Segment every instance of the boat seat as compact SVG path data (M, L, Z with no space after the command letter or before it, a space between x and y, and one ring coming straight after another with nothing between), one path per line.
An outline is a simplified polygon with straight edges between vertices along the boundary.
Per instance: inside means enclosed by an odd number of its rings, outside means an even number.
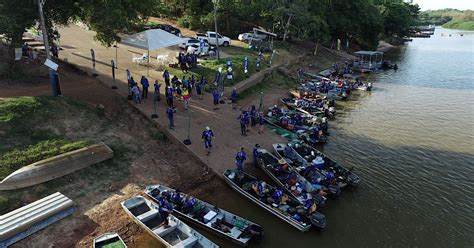
M154 233L159 236L162 237L175 230L177 226L177 223L174 221L170 219L169 222L169 227L164 227L166 226L162 225L158 228L153 230L153 234Z
M193 247L196 242L197 244L198 239L197 238L193 236L189 236L189 237L184 240L183 240L177 244L172 247L175 248L180 248Z
M204 223L208 223L210 221L215 217L217 216L217 213L211 210L205 215L204 216Z
M230 230L230 233L233 238L234 237L239 237L241 235L242 231L240 230L238 229L240 228L234 227Z
M140 220L140 221L144 223L145 222L149 220L158 214L158 210L154 209L150 209L149 211L142 214L136 217Z

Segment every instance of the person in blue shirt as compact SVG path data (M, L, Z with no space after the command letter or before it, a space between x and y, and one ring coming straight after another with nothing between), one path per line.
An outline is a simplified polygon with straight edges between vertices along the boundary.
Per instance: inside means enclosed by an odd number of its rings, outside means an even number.
M175 125L174 127L174 114L175 110L170 106L168 108L167 106L166 113L169 120L169 129L174 129Z
M281 204L279 203L281 203L283 198L283 194L282 190L278 190L280 189L276 190L272 193L271 198L271 203Z
M140 82L141 84L143 89L142 92L142 99L143 99L147 98L148 94L149 83L147 78L144 76L143 75Z
M258 116L258 121L260 128L258 133L261 134L263 133L264 129L265 120L264 117L263 112L260 112Z
M237 94L235 86L232 90L230 98L232 103L232 108L235 109L236 109Z
M205 155L209 155L211 151L212 145L212 140L214 137L213 131L209 128L211 127L206 127L202 134L202 140L204 143L205 147L207 151L207 154Z
M259 150L260 146L259 144L258 145L257 143L253 149L253 163L256 168L258 166L258 162L260 154Z
M168 106L169 107L173 108L174 107L173 104L173 91L171 87L167 87L165 93L165 95Z
M201 83L197 83L195 86L196 92L198 96L198 99L201 100L202 100L202 85Z
M255 126L257 122L257 111L255 105L252 105L251 108L250 112L251 126Z
M161 96L160 91L161 84L158 83L158 80L155 80L154 84L154 88L156 99L156 101L160 101L161 100Z
M163 77L165 82L166 87L170 86L170 75L168 71L169 70L165 70L163 73Z
M244 172L244 163L247 158L245 151L244 152L244 147L241 147L238 153L236 154L235 161L238 171Z
M244 111L244 112L246 131L249 131L250 119L250 112L248 109Z
M189 87L188 89L190 94L192 94L193 89L194 90L196 83L196 82L195 78L194 73L189 80Z
M241 115L236 119L239 119L240 121L240 125L241 135L243 136L247 136L246 131L247 130L246 125L246 116L244 112L244 110Z
M215 88L212 94L213 96L213 102L214 106L213 110L218 110L219 108L217 107L219 103L219 93L217 89L218 88Z

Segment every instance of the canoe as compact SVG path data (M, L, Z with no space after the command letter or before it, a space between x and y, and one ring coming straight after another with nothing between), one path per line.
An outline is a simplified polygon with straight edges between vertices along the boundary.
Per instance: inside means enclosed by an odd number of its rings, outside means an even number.
M95 238L93 242L93 248L127 248L126 244L124 242L121 238L117 233L105 233Z
M274 106L269 108L267 115L268 118L270 118L271 122L289 131L294 132L300 135L304 132L312 133L313 129L322 130L324 135L328 135L328 118L324 117L320 118L305 111L300 109L294 110L290 110ZM282 119L285 118L285 121Z
M266 116L268 117L264 117L265 122L270 126L271 130L283 137L291 141L297 140L301 140L310 144L323 144L327 142L327 138L323 135L319 137L314 136L318 134L314 134L310 131L314 129L313 128L305 129L307 130L302 129L296 130L291 131L281 126L280 125L278 119L270 117Z
M301 212L301 210L305 211L303 205L291 196L284 195L289 199L284 203L273 203L269 201L270 196L276 191L281 189L271 186L265 182L251 175L244 172L239 172L234 169L229 169L224 172L224 177L226 181L234 190L280 219L303 232L308 231L312 225L321 229L326 227L326 219L324 215L318 212L314 212L310 214L306 212ZM265 185L266 193L263 195L258 195L253 188L258 184Z
M287 149L285 154L286 144L277 144L277 146L274 146L275 151L283 156L291 157L291 161L292 160L298 163L299 170L303 170L305 168L309 166L315 161L322 161L320 167L324 172L330 172L334 175L330 175L332 183L337 185L341 188L347 188L354 189L360 184L361 180L359 176L352 172L352 169L348 169L338 163L316 149L310 146L301 143L295 142L289 142L290 145Z
M164 226L164 219L159 212L159 206L141 196L135 196L121 203L122 207L125 211L136 223L147 231L151 235L167 247L180 248L190 248L194 247L213 248L218 248L219 246L215 244L204 236L187 225L171 214L168 216L169 226Z
M285 129L276 124L275 121L268 117L264 117L265 123L267 123L267 124L272 131L281 136L291 141L292 140L297 140L299 139L299 135L295 133Z
M169 203L173 205L173 213L177 216L193 222L215 233L220 236L228 239L239 245L247 246L251 240L259 240L263 235L263 228L259 225L251 221L219 208L213 205L162 185L146 186L145 194L158 203L162 199L166 199ZM185 207L186 202L193 199L194 199L195 203L192 209Z
M330 191L324 187L317 187L309 182L307 179L302 176L284 159L278 158L268 151L264 149L259 149L259 158L258 163L260 167L272 180L276 182L278 186L284 189L287 194L291 195L303 204L308 199L310 199L316 203L319 207L323 207L326 202L325 194L326 196Z
M315 101L306 100L302 99L295 99L285 98L280 100L283 103L291 109L301 109L309 113L318 117L324 117L325 115L324 108L318 108L315 103ZM321 101L323 101L322 98Z
M338 197L341 193L341 188L345 187L345 185L332 180L332 176L327 171L313 167L310 167L311 164L296 154L291 148L291 147L281 143L272 144L274 151L278 158L283 159L289 164L293 171L297 173L302 177L306 179L311 186L315 189L320 189L332 196ZM309 174L309 169L311 170Z

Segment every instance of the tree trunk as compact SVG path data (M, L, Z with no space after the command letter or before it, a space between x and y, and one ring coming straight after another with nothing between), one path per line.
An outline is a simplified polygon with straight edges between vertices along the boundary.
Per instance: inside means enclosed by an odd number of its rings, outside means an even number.
M289 15L288 20L285 26L283 38L283 42L287 41L286 40L286 38L288 34L290 25L293 18L293 15Z

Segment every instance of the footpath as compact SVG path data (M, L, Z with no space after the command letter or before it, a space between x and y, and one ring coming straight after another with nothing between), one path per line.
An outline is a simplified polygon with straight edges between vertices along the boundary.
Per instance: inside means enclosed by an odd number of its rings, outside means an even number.
M239 148L243 145L248 156L247 163L252 162L252 148L258 143L262 148L271 149L273 143L286 141L280 136L275 134L266 128L264 134L258 134L258 126L249 128L248 136L241 136L238 118L240 111L232 108L231 104L219 104L219 110L213 110L212 95L207 92L200 101L194 93L190 102L189 110L184 110L184 103L176 100L174 104L178 107L174 117L175 126L173 130L168 129L168 120L165 113L167 105L163 95L164 89L164 81L162 77L162 71L157 71L150 68L148 78L150 85L148 99L144 99L141 104L136 104L130 101L145 117L151 120L176 143L180 143L218 175L222 175L227 168L235 168L235 156ZM128 95L128 89L126 77L126 69L129 69L135 81L139 82L142 75L147 75L147 67L135 64L132 60L133 55L137 57L146 51L119 44L117 49L113 47L108 48L103 46L93 38L95 33L76 26L72 26L60 29L62 50L59 55L60 59L65 60L90 74L93 73L90 51L91 47L95 51L96 63L95 71L99 80L110 87L113 85L111 64L110 60L118 60L118 67L115 71L115 84L119 89L110 89L110 94L118 94L125 99ZM239 90L247 88L263 79L264 75L275 69L282 64L270 67L254 74L248 79L236 85ZM206 126L210 127L215 135L214 145L210 155L206 155L204 145L201 141L201 135ZM153 84L156 79L162 84L161 91L161 101L156 102L156 111L159 117L155 119L150 118L154 112L153 99ZM178 50L168 49L161 49L158 54L168 53L170 57L175 55ZM181 142L188 137L188 124L190 124L189 132L192 144L187 146ZM67 95L67 89L63 89L64 94ZM157 52L150 52L154 56ZM252 104L258 105L258 101Z

